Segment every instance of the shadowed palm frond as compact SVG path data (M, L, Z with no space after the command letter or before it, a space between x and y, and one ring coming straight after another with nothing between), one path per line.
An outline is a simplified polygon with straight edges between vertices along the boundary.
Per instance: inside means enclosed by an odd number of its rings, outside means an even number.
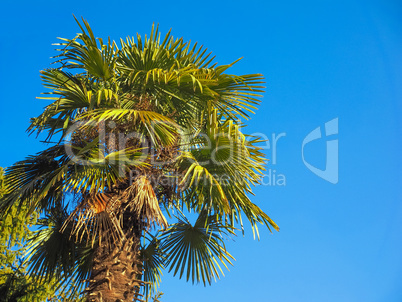
M35 232L29 242L29 248L25 256L26 260L30 263L30 271L33 276L37 276L41 280L49 280L56 278L59 282L59 287L68 286L70 282L74 280L78 281L87 279L89 275L91 266L92 256L90 248L75 243L71 240L68 232L61 232L62 226L68 216L65 208L53 208L45 218L39 220L39 225L41 229ZM80 282L76 282L78 292L82 291L85 284Z
M31 214L36 208L40 211L52 208L62 198L62 192L60 189L62 186L61 167L65 167L63 171L68 171L66 164L69 160L64 151L63 146L57 145L38 153L36 156L29 156L26 160L18 162L6 169L6 179L9 189L8 194L4 196L0 205L1 212L6 213L14 204L19 207L24 203L28 208Z
M163 243L162 247L166 254L166 267L169 267L169 272L172 271L174 275L178 274L181 279L184 274L187 281L191 279L193 283L202 281L204 285L209 284L214 280L219 279L219 272L223 275L220 263L227 268L226 263L230 264L234 259L227 251L223 241L223 237L233 233L232 228L223 224L217 220L215 215L206 216L206 212L202 212L193 226L189 221L179 219L179 222L170 226L168 230L161 235L161 239Z
M161 247L161 243L157 233L155 236L148 234L146 235L148 243L141 251L141 254L143 261L144 282L146 282L144 289L144 296L149 298L151 294L156 292L159 286L161 281L162 271L164 268L165 254Z

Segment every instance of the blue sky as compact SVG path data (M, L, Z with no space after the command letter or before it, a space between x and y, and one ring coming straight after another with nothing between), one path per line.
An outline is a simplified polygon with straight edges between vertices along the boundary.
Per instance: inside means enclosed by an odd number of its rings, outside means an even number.
M163 34L171 27L173 35L205 45L216 55L218 63L225 64L244 57L231 71L236 74L261 73L266 77L267 89L258 112L248 124L248 133L259 132L269 136L283 134L276 146L276 163L272 161L273 148L265 150L271 161L267 168L275 175L286 179L286 186L268 185L257 187L252 200L263 208L281 227L281 231L272 234L261 228L261 241L253 240L251 230L247 228L245 238L240 235L226 245L237 261L223 279L209 287L187 283L165 273L161 289L165 293L162 302L226 301L231 302L256 301L367 301L402 301L402 248L401 157L402 37L401 4L396 1L293 1L200 1L154 2L118 1L114 2L60 1L2 1L0 52L0 96L1 100L0 123L0 166L7 166L42 149L43 145L25 133L30 118L39 114L46 103L35 99L43 90L39 77L39 70L49 67L56 37L73 37L79 30L71 14L86 17L97 36L117 39L131 35L149 33L153 22L159 23ZM312 173L303 162L301 154L303 139L319 126L324 134L325 123L338 117L339 131L334 137L316 140L305 146L305 161L323 170L326 163L326 140L337 139L339 143L339 183L333 184Z

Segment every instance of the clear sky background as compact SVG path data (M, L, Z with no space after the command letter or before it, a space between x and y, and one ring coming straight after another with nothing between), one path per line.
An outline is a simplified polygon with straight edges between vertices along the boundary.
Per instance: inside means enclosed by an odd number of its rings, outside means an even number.
M163 34L171 27L173 35L204 44L216 55L218 63L225 64L244 57L231 71L238 74L263 73L268 85L260 108L249 124L248 133L259 132L269 136L283 134L276 146L276 163L272 161L273 148L265 150L271 161L267 168L271 170L271 183L256 188L253 200L279 224L281 231L271 234L266 230L261 230L261 241L253 240L251 230L247 228L245 238L240 235L227 243L227 247L237 260L221 280L209 287L194 285L172 277L165 271L161 289L165 293L162 302L222 301L227 302L259 301L292 302L337 301L393 302L402 301L402 162L401 158L402 36L402 4L397 1L244 1L64 1L1 1L0 36L0 166L7 166L42 149L43 145L25 133L30 117L39 115L46 103L35 99L43 90L39 76L39 70L49 67L56 37L72 38L79 30L72 16L86 17L98 37L117 39L121 37L149 33L153 22L159 23ZM339 133L332 138L339 139L339 183L332 184L314 174L304 165L301 155L302 142L309 132L335 118L339 120ZM305 159L312 165L324 170L327 138L305 145ZM283 187L273 183L273 175L287 180Z

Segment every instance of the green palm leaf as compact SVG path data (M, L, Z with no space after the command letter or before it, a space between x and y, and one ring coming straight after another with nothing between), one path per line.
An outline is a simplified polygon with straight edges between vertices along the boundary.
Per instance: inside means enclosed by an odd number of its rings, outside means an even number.
M161 243L157 233L155 236L148 234L147 238L148 244L142 248L141 252L141 256L143 260L144 281L146 284L144 291L145 297L150 297L151 294L156 292L159 286L161 281L162 271L164 268L165 254L161 247Z
M226 263L230 264L234 259L226 250L222 237L223 236L234 233L231 228L219 222L214 215L207 216L206 212L202 212L193 226L189 221L180 219L178 223L171 225L169 229L160 237L163 242L163 248L167 254L166 265L174 275L178 274L181 279L184 274L187 281L191 279L193 283L202 281L204 285L209 284L214 280L219 279L219 271L223 276L223 272L219 263L227 268Z
M62 186L60 175L60 166L64 166L68 162L68 158L65 153L63 146L57 145L39 153L35 156L28 157L26 160L18 162L12 166L7 168L6 173L6 181L10 192L5 196L0 204L1 213L6 213L14 204L20 207L23 204L27 205L31 213L34 209L44 210L52 208L59 201L62 196L60 189Z
M79 119L85 121L82 128L92 128L99 127L100 122L111 121L118 121L126 124L133 130L133 134L139 134L134 132L134 130L141 131L141 133L145 132L151 139L155 146L167 146L172 145L177 141L178 125L173 120L158 113L150 111L142 111L131 109L97 109L81 115ZM138 123L143 127L135 127Z
M67 218L66 208L54 209L44 218L39 221L40 230L36 231L30 239L28 244L29 248L25 256L26 260L30 262L30 271L33 276L37 276L38 280L50 280L54 279L58 280L59 289L73 295L82 291L85 284L77 281L84 280L88 278L90 271L92 256L90 248L74 243L70 238L68 232L62 233L61 229L64 222ZM72 281L78 286L72 290L68 288Z
M63 63L65 67L72 68L83 69L87 71L89 75L107 81L114 77L114 70L116 59L115 54L117 50L116 43L109 41L105 44L102 39L96 39L88 23L83 19L84 27L80 25L76 18L78 26L79 25L83 33L78 34L76 38L72 39L59 39L66 42L55 44L62 47L60 55L55 58L60 58L59 62Z

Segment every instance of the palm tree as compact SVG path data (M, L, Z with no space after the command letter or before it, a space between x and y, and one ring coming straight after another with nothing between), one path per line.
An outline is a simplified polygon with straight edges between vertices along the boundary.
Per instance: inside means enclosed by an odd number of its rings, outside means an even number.
M248 195L259 181L264 170L265 158L258 144L262 142L260 138L242 133L243 123L259 104L264 82L261 74L236 76L225 73L233 64L218 66L204 47L171 37L170 31L162 40L157 27L153 27L150 36L120 39L120 47L113 41L96 38L87 22L77 22L82 32L72 39L62 39L56 61L58 67L41 71L44 86L50 90L42 98L50 102L41 115L31 120L30 133L46 133L47 149L8 168L6 175L11 192L2 200L1 209L4 213L13 206L23 205L42 216L39 223L42 227L31 240L31 248L28 255L32 272L43 279L58 278L61 284L78 284L89 301L146 301L160 282L161 271L165 268L188 281L210 283L222 274L222 266L226 267L234 259L225 248L224 238L233 234L236 226L243 228L242 215L246 217L256 234L260 223L278 230L277 225L256 205L251 202ZM197 216L193 224L184 215L190 212Z

